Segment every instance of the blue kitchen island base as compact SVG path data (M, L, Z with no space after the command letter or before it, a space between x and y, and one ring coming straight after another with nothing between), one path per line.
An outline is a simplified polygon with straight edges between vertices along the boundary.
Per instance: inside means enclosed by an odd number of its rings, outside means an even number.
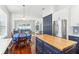
M63 54L63 52L54 47L43 41L38 38L36 38L36 53L39 54Z

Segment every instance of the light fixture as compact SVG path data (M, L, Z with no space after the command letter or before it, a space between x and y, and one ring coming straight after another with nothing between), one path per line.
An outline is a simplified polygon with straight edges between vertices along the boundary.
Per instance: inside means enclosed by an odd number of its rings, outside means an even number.
M21 5L23 6L23 15L22 20L26 20L26 16L25 15L26 11L25 13L25 5Z
M43 12L45 9L46 8L42 8L41 12L41 16L43 19Z

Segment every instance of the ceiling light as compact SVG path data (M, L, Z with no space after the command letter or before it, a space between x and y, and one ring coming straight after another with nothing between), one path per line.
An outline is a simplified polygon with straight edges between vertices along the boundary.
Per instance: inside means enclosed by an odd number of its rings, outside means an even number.
M21 5L23 6L23 15L22 20L26 20L25 13L25 5Z

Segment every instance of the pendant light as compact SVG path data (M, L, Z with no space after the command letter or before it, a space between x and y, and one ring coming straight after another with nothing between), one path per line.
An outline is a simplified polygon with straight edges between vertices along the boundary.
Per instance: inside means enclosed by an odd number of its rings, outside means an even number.
M25 15L26 11L25 13L25 5L21 5L23 6L23 15L22 20L26 20L26 16Z

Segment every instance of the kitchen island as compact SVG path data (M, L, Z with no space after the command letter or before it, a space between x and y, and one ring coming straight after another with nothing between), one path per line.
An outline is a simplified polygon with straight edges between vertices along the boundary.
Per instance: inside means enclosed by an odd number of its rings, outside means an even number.
M64 53L64 51L71 48L75 45L77 44L77 42L70 40L65 39L56 37L49 35L43 34L45 35L38 35L36 38L36 53L42 54L46 54L50 53L55 54L59 54Z

